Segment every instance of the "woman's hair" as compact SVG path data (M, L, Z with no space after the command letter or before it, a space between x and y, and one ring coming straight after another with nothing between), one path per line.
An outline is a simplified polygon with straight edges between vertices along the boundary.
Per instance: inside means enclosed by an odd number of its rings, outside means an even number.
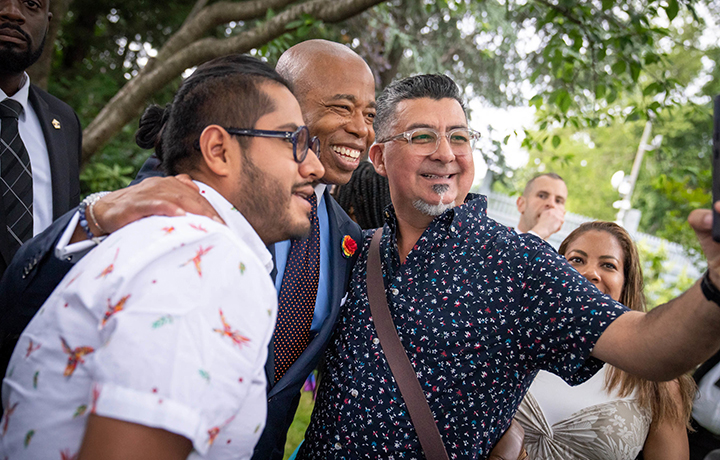
M368 161L362 161L353 173L349 182L336 188L333 194L340 205L358 224L363 229L371 229L382 227L384 223L384 209L391 201L388 180L376 172L372 163Z
M636 390L639 404L652 410L653 423L677 420L683 420L690 430L689 422L696 386L690 375L684 375L673 381L667 382L652 382L627 373L611 365L606 376L605 386L608 391L615 391L621 397L628 397ZM623 267L624 281L621 295L617 300L632 310L643 312L647 312L643 276L638 251L628 232L620 226L611 222L596 221L582 224L566 237L558 249L559 254L564 255L571 244L580 236L590 231L606 232L614 237L621 247L623 254ZM680 408L673 397L672 386L678 385L681 398Z
M235 54L214 59L198 67L192 75L183 81L172 102L163 108L156 105L149 106L141 117L135 141L141 148L154 148L166 174L175 174L192 170L201 158L199 139L202 132L209 125L216 124L221 126L248 129L253 128L260 117L275 110L272 99L260 87L266 83L278 84L291 89L289 84L267 64L250 56ZM249 138L238 136L238 141L244 148L250 142Z

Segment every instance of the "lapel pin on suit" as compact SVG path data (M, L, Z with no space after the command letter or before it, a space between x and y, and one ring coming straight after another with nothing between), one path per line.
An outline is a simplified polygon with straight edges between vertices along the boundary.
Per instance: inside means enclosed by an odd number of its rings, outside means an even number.
M57 130L61 129L61 125L59 121L57 119L53 119L51 123L53 127Z
M357 244L351 236L346 234L342 241L342 245L343 255L346 258L350 258L355 252L357 248Z

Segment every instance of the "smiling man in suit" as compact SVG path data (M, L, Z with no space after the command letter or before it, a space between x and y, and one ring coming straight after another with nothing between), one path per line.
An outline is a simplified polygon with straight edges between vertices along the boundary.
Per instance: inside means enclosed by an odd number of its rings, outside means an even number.
M0 190L2 201L0 208L0 275L4 272L20 246L31 237L41 232L65 212L78 204L80 192L79 179L79 168L81 153L81 130L77 116L69 106L31 83L25 70L38 60L43 50L50 20L49 0L0 0L0 167L1 171Z

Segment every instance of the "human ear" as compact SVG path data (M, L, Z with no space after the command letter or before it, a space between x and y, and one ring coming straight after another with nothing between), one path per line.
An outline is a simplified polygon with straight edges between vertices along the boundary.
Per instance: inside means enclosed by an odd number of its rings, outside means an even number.
M373 144L370 149L368 155L377 173L384 177L387 177L387 172L385 166L384 144Z
M524 212L526 203L525 197L521 195L521 196L517 198L516 205L518 210L521 214Z
M205 128L201 134L199 142L204 162L209 169L217 176L226 177L232 172L232 166L235 161L235 156L239 156L239 145L226 130L217 125L210 125Z

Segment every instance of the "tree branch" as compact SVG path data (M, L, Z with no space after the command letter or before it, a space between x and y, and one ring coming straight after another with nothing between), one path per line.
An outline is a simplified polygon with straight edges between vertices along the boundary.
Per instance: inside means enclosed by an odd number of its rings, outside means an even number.
M214 27L233 21L244 21L265 16L268 9L280 9L294 2L294 0L256 0L248 2L237 2L221 1L204 8L194 17L186 21L183 25L165 44L159 51L155 60L162 62L191 43L203 36Z
M338 22L351 17L383 1L384 0L312 0L291 7L252 29L226 39L206 38L190 42L168 57L166 61L156 61L152 69L145 68L116 94L83 132L83 162L87 161L93 154L126 124L141 112L149 98L186 69L198 65L211 59L232 53L243 53L260 46L278 37L287 31L287 24L307 14L326 22Z

